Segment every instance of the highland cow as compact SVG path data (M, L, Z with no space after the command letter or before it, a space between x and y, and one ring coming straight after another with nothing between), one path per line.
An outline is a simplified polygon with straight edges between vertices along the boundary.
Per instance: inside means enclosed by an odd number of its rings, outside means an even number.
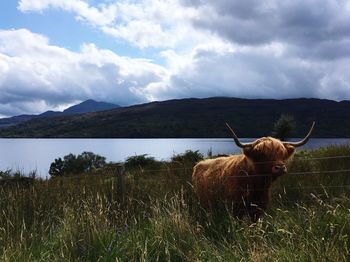
M207 209L215 209L219 204L224 204L233 214L239 218L247 216L254 222L259 218L266 208L271 196L271 187L273 182L279 177L287 172L287 160L291 157L294 152L295 148L306 144L312 132L315 123L313 123L310 130L304 139L298 142L283 142L277 139L270 137L263 137L258 139L251 143L241 143L237 136L228 124L226 124L232 134L236 145L243 149L243 154L204 160L198 163L194 168L192 179L194 190L197 195L202 206Z

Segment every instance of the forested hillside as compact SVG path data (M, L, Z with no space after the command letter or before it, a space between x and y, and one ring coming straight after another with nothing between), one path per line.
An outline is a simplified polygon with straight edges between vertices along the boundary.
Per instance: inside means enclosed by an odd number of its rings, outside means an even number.
M149 103L106 111L69 116L63 116L35 119L5 130L1 130L0 137L60 137L135 138L170 138L177 137L181 138L188 137L228 137L229 135L224 122L230 123L240 137L254 137L270 135L274 124L283 113L294 117L296 124L296 129L293 136L298 137L304 136L313 121L317 121L313 137L350 137L350 101L335 102L330 100L310 99L292 99L284 100L256 99L258 100L216 97L204 99L183 99Z

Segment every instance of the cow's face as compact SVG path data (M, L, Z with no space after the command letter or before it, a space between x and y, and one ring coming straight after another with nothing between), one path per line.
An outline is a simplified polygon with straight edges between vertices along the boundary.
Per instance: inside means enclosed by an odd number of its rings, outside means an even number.
M277 177L286 173L287 171L287 161L291 156L294 152L294 147L288 144L284 144L280 141L271 137L263 137L255 141L248 146L243 148L243 151L246 156L253 161L255 165L265 172L271 173L273 175Z
M253 161L260 171L265 172L271 173L276 177L283 174L287 172L286 162L290 157L293 153L295 147L299 147L307 143L315 125L314 121L308 133L305 138L300 141L296 142L281 142L280 140L270 137L264 137L257 140L251 143L244 143L240 142L237 136L230 126L226 123L227 126L231 132L234 140L237 146L243 149L244 154Z

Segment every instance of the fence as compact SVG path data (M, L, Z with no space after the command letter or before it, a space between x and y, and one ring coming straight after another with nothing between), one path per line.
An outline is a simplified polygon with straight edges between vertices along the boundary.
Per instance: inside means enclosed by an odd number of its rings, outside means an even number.
M114 184L113 186L116 190L117 198L120 203L124 203L127 196L127 191L125 179L126 171L124 165L117 165L114 174L110 175L114 180ZM350 175L350 169L338 169L334 170L305 171L289 172L287 176L302 176L325 175L336 175L340 174L345 175ZM17 186L24 186L26 187L31 186L35 183L35 179L26 177L22 177L20 178L10 178L0 179L0 187ZM335 189L337 188L350 189L350 184L344 184L340 185L320 185L296 187L297 186L284 186L282 190L290 190L303 189L307 190L312 189ZM180 167L176 168L148 169L144 170L139 168L138 172L142 174L153 173L157 172L162 173L177 171L192 171L193 167ZM346 155L340 156L318 157L313 158L297 157L293 158L299 161L318 161L340 159L349 159L350 156ZM153 178L158 182L172 182L177 181L190 182L190 178L176 177L158 177L154 178L150 177L146 178L152 181ZM230 176L225 179L253 178L258 177L271 176L268 174L252 174L248 175L244 170L240 170L238 175ZM87 175L84 176L80 175L75 176L69 176L62 178L63 180L78 179L91 179L91 176ZM109 175L95 175L94 177L104 178L109 177ZM266 190L265 188L254 188L255 191ZM259 164L267 163L271 163L271 161L263 161ZM247 189L235 189L235 191L243 191Z

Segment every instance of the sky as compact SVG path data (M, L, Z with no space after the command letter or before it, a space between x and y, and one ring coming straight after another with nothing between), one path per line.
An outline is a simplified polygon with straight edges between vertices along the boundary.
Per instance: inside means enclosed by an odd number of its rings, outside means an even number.
M125 106L153 101L193 97L201 98L219 96L250 98L269 98L278 99L307 97L337 100L350 100L350 0L342 0L193 0L1 0L0 5L0 118L22 114L35 114L50 110L59 110L88 99L114 103Z

